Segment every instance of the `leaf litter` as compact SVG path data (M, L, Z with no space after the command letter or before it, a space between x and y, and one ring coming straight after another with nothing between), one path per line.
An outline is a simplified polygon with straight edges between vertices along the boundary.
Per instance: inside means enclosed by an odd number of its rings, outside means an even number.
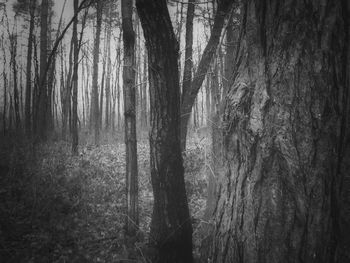
M149 236L153 199L149 168L149 147L147 143L138 143L140 225L136 242L131 242L126 238L124 229L125 215L125 148L123 143L117 143L96 147L86 146L81 148L79 156L71 156L70 145L64 142L51 142L36 147L35 152L27 145L20 145L1 151L0 161L0 218L0 262L111 262L147 262L146 244ZM205 206L207 184L205 162L207 158L205 148L190 144L184 158L186 188L195 231L203 214ZM8 172L1 167L9 167ZM194 240L195 246L199 243Z

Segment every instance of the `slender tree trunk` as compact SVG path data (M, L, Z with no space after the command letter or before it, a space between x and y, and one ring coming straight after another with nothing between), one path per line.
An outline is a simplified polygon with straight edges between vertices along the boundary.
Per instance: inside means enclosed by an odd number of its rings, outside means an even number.
M66 140L69 121L69 117L71 106L72 84L72 78L74 63L73 59L74 53L74 36L72 35L71 43L70 44L69 59L68 63L69 65L68 72L66 75L65 85L63 85L63 89L61 93L62 95L62 114L63 112L62 121L62 137Z
M18 89L17 68L17 64L16 60L17 54L17 35L13 34L9 36L10 38L10 50L11 58L10 65L12 66L13 82L13 97L14 107L15 123L16 131L19 131L20 127L20 118L19 97Z
M73 27L72 39L73 45L73 64L72 89L73 93L72 100L73 107L72 116L72 153L76 155L77 153L78 155L78 109L77 111L78 105L78 69L79 61L78 63L79 53L79 49L78 36L77 31L78 17L74 18ZM77 12L78 8L79 0L74 0L73 4L74 8L74 12Z
M144 54L143 71L143 75L142 82L143 82L142 86L144 97L144 99L141 110L143 114L142 119L144 124L143 127L148 127L149 119L148 115L148 111L147 86L147 52L145 47Z
M85 61L86 71L86 77L85 92L85 96L86 104L85 102L86 108L86 113L88 117L86 118L89 120L88 123L88 127L91 132L92 128L92 123L91 108L91 104L90 102L92 101L91 98L89 100L89 80L90 70L88 64L88 60L86 57ZM87 50L86 52L88 52ZM91 92L92 94L92 91Z
M54 130L54 123L52 111L52 95L54 91L55 87L55 82L56 60L56 53L51 59L50 64L47 60L45 72L44 74L47 76L47 92L46 99L47 97L46 106L46 125L47 133L55 131ZM52 38L51 34L52 14L51 9L49 3L48 20L48 35L47 37L48 49L52 50ZM59 21L58 32L60 31L60 23Z
M110 124L111 98L110 100L111 92L111 43L112 25L112 21L111 8L109 10L109 16L107 26L107 67L106 88L106 94L105 115L105 128L107 132L110 128ZM109 1L109 4L111 4L111 1Z
M344 141L349 140L349 130L345 129L349 123L349 19L347 1L331 1L324 5L322 1L313 2L301 1L266 1L255 0L244 2L242 37L236 62L241 60L234 83L229 89L225 104L221 133L224 142L222 170L218 174L218 195L213 219L215 223L209 248L205 246L205 251L210 251L209 262L309 262L339 262L340 238L341 234L339 196L346 165L349 161L350 150Z
M7 82L6 63L6 52L4 44L4 31L1 35L0 43L3 54L3 66L2 70L3 70L2 74L3 80L3 106L2 119L3 131L3 135L6 135L7 118L6 113L7 115Z
M126 159L126 175L127 197L127 219L126 221L127 231L129 235L135 235L138 228L139 221L138 196L138 180L137 157L136 123L136 112L135 75L135 34L133 29L132 14L133 1L127 0L122 0L122 23L124 47L123 83L124 95L124 111L125 133Z
M187 263L193 262L192 251L192 228L186 194L184 179L184 171L180 145L180 90L178 64L178 44L172 26L165 0L155 1L137 0L136 5L143 29L148 55L151 115L150 148L150 156L151 175L154 198L154 204L151 224L150 243L157 250L157 258L152 262L166 262Z
M107 56L107 41L104 41L103 53L102 56L103 60L102 71L102 76L100 90L100 94L99 113L99 126L101 130L103 127L102 123L103 121L103 103L104 93L106 85L105 83L106 81L106 66L108 57ZM107 38L107 28L105 28L104 36L104 40Z
M95 145L99 145L100 137L99 113L98 90L98 71L99 55L100 39L102 19L102 1L98 1L97 4L96 30L94 42L93 55L93 71L92 78L93 76L92 83L91 102L92 112L91 110L92 118L92 123L94 130L94 135Z
M13 115L14 115L13 112L14 111L13 106L13 99L10 93L9 96L10 101L9 110L9 115L8 119L9 121L8 130L11 131L13 130L13 118L14 120Z
M193 60L192 56L193 50L193 24L195 5L195 0L189 0L188 2L188 6L186 20L186 25L185 46L185 56L184 69L182 87L182 95L183 96L188 93L188 91L191 87L192 78ZM184 98L182 97L182 101Z
M32 91L32 83L31 79L32 75L32 59L33 39L33 35L35 23L35 12L36 0L31 0L30 3L30 22L29 29L28 46L27 55L26 76L26 82L25 103L25 127L26 135L29 136L31 135L31 131L32 125L31 127L32 109L31 101Z
M42 0L41 6L40 35L40 74L38 95L36 121L37 123L35 132L37 136L41 139L46 139L47 135L47 102L48 98L47 89L47 79L46 75L47 59L48 37L48 21L49 5L48 0Z
M210 63L216 52L217 47L219 43L221 34L224 24L226 16L229 14L233 6L233 0L219 0L218 3L218 8L214 20L214 24L212 29L210 38L202 56L192 82L191 84L191 88L184 91L182 96L181 111L181 149L185 151L186 147L187 126L191 115L191 111L193 106L195 102L196 97L201 87L204 80L209 67Z
M35 134L37 130L38 119L37 117L38 113L38 109L39 91L39 86L40 78L39 71L38 52L38 47L36 39L35 34L33 35L33 39L34 49L33 47L34 52L33 56L34 62L34 86L32 98L32 130Z
M4 100L3 111L3 134L6 135L7 127L7 88L8 84L7 79L7 75L5 71L5 67L4 66L3 77L4 91L3 96Z

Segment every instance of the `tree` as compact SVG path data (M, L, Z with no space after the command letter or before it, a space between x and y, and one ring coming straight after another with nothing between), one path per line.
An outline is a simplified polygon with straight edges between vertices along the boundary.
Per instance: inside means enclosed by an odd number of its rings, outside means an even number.
M167 7L166 0L158 1L136 0L136 6L143 29L148 55L148 63L150 98L150 117L151 121L150 142L150 155L151 177L154 196L154 201L150 237L150 245L157 250L157 258L152 262L188 262L192 262L192 228L186 194L184 179L184 171L180 145L180 93L178 64L178 44L171 23Z
M74 19L73 26L72 38L73 48L73 64L72 87L73 94L72 99L72 104L73 108L72 115L72 150L73 154L77 154L78 152L78 114L77 110L78 102L78 69L79 61L78 63L79 53L79 47L77 30L78 18L77 15ZM74 12L76 13L78 12L78 8L79 0L74 0L73 4L74 8ZM82 30L83 32L84 25L82 26Z
M123 37L124 45L124 55L123 78L124 102L125 141L126 151L126 175L127 197L127 215L128 217L126 221L127 231L129 235L135 235L138 228L138 218L139 214L138 209L138 180L137 157L136 121L136 103L135 88L136 90L135 81L135 54L134 50L135 42L135 34L133 29L132 14L133 1L127 0L122 0L121 4Z
M332 1L325 5L320 2L266 0L243 1L243 20L238 53L234 62L239 64L237 75L229 89L222 118L221 133L224 142L223 157L224 166L218 176L218 197L213 218L214 223L211 246L203 248L210 253L210 262L336 262L339 257L340 215L339 196L345 171L344 164L349 161L350 149L345 142L349 137L349 132L344 129L349 121L349 88L348 84L349 38L349 21L347 1Z
M32 82L31 78L32 74L32 55L33 39L33 35L35 23L35 16L36 0L30 0L30 23L29 27L28 46L27 55L26 76L26 82L25 103L25 129L27 136L30 136L32 128L32 124L31 120L32 116L31 104L32 88Z
M182 88L182 101L184 98L185 94L187 94L189 89L191 88L192 77L193 61L192 55L193 51L193 23L195 7L195 0L189 0L188 2L188 6L186 20L186 24L185 45L185 55L184 70Z
M99 109L99 105L98 98L99 100L98 91L98 69L99 57L100 39L102 20L102 1L97 1L96 7L97 11L96 16L96 30L94 42L93 53L93 71L92 80L91 103L91 124L94 128L94 132L95 144L98 145L100 138L100 129L99 116L100 118Z
M184 90L182 95L181 108L181 146L182 150L186 149L187 128L193 106L195 102L198 93L202 85L210 65L210 63L216 52L217 47L220 41L221 34L225 21L226 16L229 14L233 6L233 0L218 0L218 5L216 13L214 20L214 24L211 33L211 35L203 53L195 74L189 88Z
M20 108L18 87L17 70L17 60L16 62L17 54L17 34L8 32L9 33L10 45L10 58L11 56L10 65L12 66L13 80L13 98L14 104L15 118L15 122L16 130L19 131L20 127Z
M49 0L42 0L41 6L40 25L40 79L38 99L37 103L38 103L36 112L35 116L36 120L35 131L36 135L43 139L47 138L47 103L48 99L47 92L47 78L46 74L47 70L47 62L48 40L48 24L49 4Z
M112 17L112 12L113 2L109 0L107 7L108 7L107 28L107 67L106 88L106 95L105 116L105 127L107 132L110 128L110 122L111 118L110 114L111 110L111 57L111 45L112 25L113 20Z

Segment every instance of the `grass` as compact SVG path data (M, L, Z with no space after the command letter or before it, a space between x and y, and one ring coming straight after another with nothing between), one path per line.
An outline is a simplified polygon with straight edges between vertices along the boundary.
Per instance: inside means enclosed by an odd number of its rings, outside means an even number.
M145 142L139 143L138 147L140 202L140 227L136 242L129 242L124 233L125 209L125 162L124 143L108 140L109 144L93 147L89 145L81 146L79 156L71 156L70 145L62 141L51 142L34 147L27 143L2 145L0 155L0 262L125 262L147 262L147 251L145 247L149 233L153 199L149 170L149 145ZM194 226L194 234L202 215L205 205L206 174L205 167L205 145L190 144L184 160L186 174L185 178L190 208ZM197 239L194 244L199 244Z

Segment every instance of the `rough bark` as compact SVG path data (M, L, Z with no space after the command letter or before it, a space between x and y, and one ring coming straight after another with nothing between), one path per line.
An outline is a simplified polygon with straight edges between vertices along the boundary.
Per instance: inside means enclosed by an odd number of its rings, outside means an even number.
M126 221L127 231L129 235L135 235L139 224L138 193L138 180L137 157L136 123L136 99L135 88L136 90L135 81L135 35L132 20L132 13L133 1L127 0L122 0L122 23L124 47L123 83L124 99L124 112L125 134L126 156L126 175L127 197L127 217Z
M233 6L234 0L218 0L218 6L216 14L214 19L214 23L208 43L205 48L191 84L191 88L183 92L181 106L181 146L182 150L186 149L187 128L191 113L192 108L195 102L195 100L205 78L205 76L210 66L210 63L216 52L220 39L221 34L224 24L226 16L229 14Z
M180 92L178 64L178 46L170 19L165 0L157 1L137 0L136 5L143 29L148 55L148 63L150 98L151 111L150 154L151 177L154 196L154 203L149 244L155 248L156 256L152 262L165 262L189 263L193 261L192 254L192 229L184 181L184 171L180 145Z
M249 0L244 3L242 34L240 45L240 53L242 57L237 77L229 90L221 125L221 135L224 142L223 168L218 175L218 192L210 251L210 262L337 262L339 250L339 204L340 168L347 160L343 158L346 148L341 146L349 136L342 128L348 121L348 71L341 68L348 68L348 54L342 50L348 50L348 9L344 1L271 1Z

